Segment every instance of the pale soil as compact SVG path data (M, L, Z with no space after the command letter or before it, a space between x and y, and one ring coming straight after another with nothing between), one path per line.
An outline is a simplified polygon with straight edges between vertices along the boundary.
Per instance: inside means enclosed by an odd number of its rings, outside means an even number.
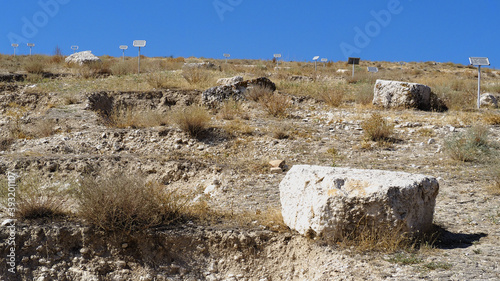
M287 119L270 118L255 102L246 102L242 107L249 119L223 120L214 114L207 137L195 140L172 125L141 129L130 128L118 129L104 126L95 112L86 109L86 94L76 92L78 103L64 106L60 94L23 94L22 88L12 89L0 93L0 120L1 136L7 136L9 119L6 115L6 106L13 101L29 108L28 118L23 120L27 127L40 119L54 119L58 132L52 136L25 140L18 139L6 150L0 153L0 175L13 170L24 175L33 170L39 171L43 180L58 181L105 170L144 174L148 179L162 182L169 188L182 190L195 195L199 194L214 209L237 214L263 212L280 208L278 184L286 173L272 174L266 162L283 158L287 165L304 164L394 170L426 174L437 177L441 185L435 211L435 223L447 231L434 248L424 248L413 254L358 253L299 236L291 231L275 232L273 227L263 227L259 221L246 226L235 224L196 225L192 223L151 231L147 237L135 238L105 237L80 222L19 222L17 229L18 280L109 280L163 280L461 280L500 280L500 196L491 194L489 187L493 185L490 162L475 162L465 163L451 160L442 148L445 138L468 127L486 111L434 113L407 110L387 111L350 105L339 108L330 108L312 99L294 99L294 105ZM364 141L361 122L377 111L395 126L395 143L384 145ZM158 112L167 112L170 107L161 105L161 99L149 99L140 94L131 93L121 99L139 108L153 107ZM200 101L201 91L163 91L162 95L178 101L176 107L188 100ZM15 280L5 270L6 245L1 243L0 276L5 280ZM202 193L215 178L222 183L211 196ZM500 127L489 126L491 143L499 143ZM281 127L290 135L288 139L276 139L272 134ZM413 264L405 264L400 260L414 255L419 259ZM1 229L2 242L7 236L6 228ZM333 147L338 152L335 157L331 152Z

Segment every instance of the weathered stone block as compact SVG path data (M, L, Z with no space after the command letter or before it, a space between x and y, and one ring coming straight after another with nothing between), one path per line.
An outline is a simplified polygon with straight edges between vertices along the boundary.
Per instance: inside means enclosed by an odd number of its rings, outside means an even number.
M280 184L280 197L284 222L291 228L304 235L313 232L317 235L333 238L341 238L343 234L353 232L361 221L369 227L375 227L379 226L392 227L396 230L413 234L428 231L432 226L435 202L439 189L438 181L433 177L423 175L400 172L376 170L367 170L300 165L292 167Z

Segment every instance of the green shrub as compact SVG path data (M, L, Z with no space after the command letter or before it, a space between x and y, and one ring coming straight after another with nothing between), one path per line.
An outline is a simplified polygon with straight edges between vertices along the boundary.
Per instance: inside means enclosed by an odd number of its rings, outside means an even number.
M482 157L487 155L489 151L488 138L488 128L483 126L477 125L469 128L463 133L456 133L449 137L445 141L445 149L452 159L465 162L473 161L482 159Z

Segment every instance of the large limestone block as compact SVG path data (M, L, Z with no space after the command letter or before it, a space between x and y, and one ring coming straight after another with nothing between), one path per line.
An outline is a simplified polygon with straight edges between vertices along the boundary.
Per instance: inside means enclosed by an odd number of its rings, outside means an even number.
M94 62L101 62L101 60L96 56L91 53L91 51L85 51L81 52L78 52L71 55L66 58L65 61L67 63L72 63L81 65Z
M398 231L414 234L428 231L432 225L436 197L439 190L438 181L433 177L423 175L400 172L377 170L367 170L301 165L296 165L291 168L280 184L280 197L284 222L291 228L304 235L312 233L317 235L334 238L340 238L345 234L356 230L357 225L361 222L366 226L371 227L383 226L393 228Z
M273 93L276 89L276 85L272 81L265 77L261 77L255 79L237 82L233 84L229 85L225 85L213 87L206 90L202 93L202 103L210 107L217 107L221 103L228 99L239 100L243 100L247 97L245 95L248 88L255 87L260 87L267 88Z
M430 87L422 84L396 81L377 80L374 89L373 105L380 106L386 108L413 108L422 110L443 111L447 110L445 104L432 92Z

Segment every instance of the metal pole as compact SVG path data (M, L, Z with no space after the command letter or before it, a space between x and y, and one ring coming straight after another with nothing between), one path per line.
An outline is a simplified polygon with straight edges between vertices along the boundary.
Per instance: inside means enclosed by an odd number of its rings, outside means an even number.
M123 56L122 54L123 60L123 62L125 62L125 58L124 53L125 50L123 48L122 52L123 50Z
M315 61L315 71L317 71L317 61Z
M30 47L30 57L32 53L32 47Z
M355 65L353 62L352 76L353 77L354 77Z
M140 55L141 57L140 52L140 48L139 46L139 50L138 63L138 74L140 74Z
M480 83L481 79L481 65L479 65L478 68L478 89L477 104L477 108L480 109L480 95L481 81Z
M16 47L14 47L14 57L16 57Z

